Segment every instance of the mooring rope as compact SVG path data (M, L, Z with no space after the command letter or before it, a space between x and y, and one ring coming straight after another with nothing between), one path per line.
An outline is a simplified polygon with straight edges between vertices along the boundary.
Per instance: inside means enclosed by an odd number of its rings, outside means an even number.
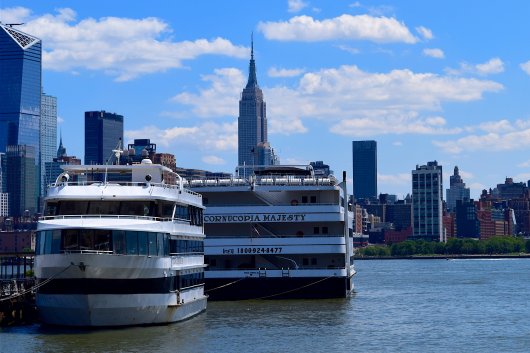
M300 287L289 290L282 292L266 296L248 299L244 299L247 300L259 300L266 299L296 291L319 283L331 278L335 276L330 276L325 278L324 278L308 284L304 285Z
M58 276L63 273L67 270L72 266L74 266L74 264L72 263L56 274L52 276L32 287L19 293L17 293L8 297L1 299L0 298L0 302L1 302L13 299L26 294L35 290L45 285L50 282Z
M203 292L209 292L226 287L236 283L240 281L245 279L245 277L241 278L232 282L222 285L218 287L212 288L205 291Z

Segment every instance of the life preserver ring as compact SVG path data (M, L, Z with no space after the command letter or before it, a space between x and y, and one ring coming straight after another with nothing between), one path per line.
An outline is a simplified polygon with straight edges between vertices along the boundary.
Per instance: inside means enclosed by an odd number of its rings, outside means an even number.
M295 199L294 198L291 202L292 207L293 206L297 206L298 205L298 201Z

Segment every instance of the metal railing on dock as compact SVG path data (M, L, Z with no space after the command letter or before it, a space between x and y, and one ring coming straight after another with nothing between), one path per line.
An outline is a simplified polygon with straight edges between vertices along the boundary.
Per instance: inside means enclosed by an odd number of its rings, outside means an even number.
M33 277L34 258L35 258L33 253L14 253L10 254L0 254L0 280L5 279L20 279L28 277Z

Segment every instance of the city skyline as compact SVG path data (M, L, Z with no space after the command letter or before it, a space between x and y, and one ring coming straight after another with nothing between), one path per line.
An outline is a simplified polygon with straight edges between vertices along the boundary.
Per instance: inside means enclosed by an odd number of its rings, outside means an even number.
M473 197L511 177L517 182L530 180L530 160L525 153L530 135L530 107L525 104L527 88L530 83L530 50L523 46L527 25L524 16L530 5L522 1L511 2L501 8L493 3L447 1L438 3L369 3L350 1L281 1L265 3L222 2L172 3L166 0L130 7L110 3L71 1L40 3L4 0L0 6L0 20L5 23L26 23L17 29L42 40L44 91L57 98L59 128L63 133L63 142L72 155L83 156L83 120L85 111L103 110L124 115L125 145L137 138L149 138L161 151L175 154L178 167L233 172L237 162L237 123L239 95L246 82L250 49L250 35L254 31L254 51L260 85L268 105L269 141L287 165L322 160L338 173L345 169L351 182L351 140L375 140L378 144L378 192L403 196L411 192L410 172L416 165L435 160L444 167L445 181L456 164Z

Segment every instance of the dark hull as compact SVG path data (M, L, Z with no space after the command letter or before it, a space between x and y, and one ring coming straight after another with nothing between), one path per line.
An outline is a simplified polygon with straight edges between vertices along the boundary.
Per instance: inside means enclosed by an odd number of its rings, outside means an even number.
M349 296L353 290L353 285L352 278L336 277L322 277L300 278L287 277L273 278L269 277L265 278L247 277L239 280L232 278L205 278L205 294L209 295L209 300L215 301L228 300L265 299L314 299L343 298Z

